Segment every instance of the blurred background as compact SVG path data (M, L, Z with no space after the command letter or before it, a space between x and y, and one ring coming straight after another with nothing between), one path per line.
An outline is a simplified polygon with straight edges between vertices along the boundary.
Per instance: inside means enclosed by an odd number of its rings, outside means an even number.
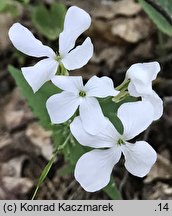
M16 50L9 41L8 35L8 31L11 25L15 22L19 22L28 28L46 45L51 46L56 52L58 49L58 41L57 36L63 28L62 22L64 17L65 9L72 5L76 5L87 11L92 17L92 24L90 29L78 39L78 45L89 35L92 39L95 47L95 52L93 57L86 66L79 70L72 72L72 75L82 75L85 81L94 75L101 76L105 75L111 77L114 81L115 86L121 83L125 76L126 71L131 64L139 62L158 61L161 66L161 71L154 83L153 87L164 101L164 113L160 120L154 123L143 133L139 137L149 142L158 153L158 160L148 175L144 178L138 178L129 174L124 167L122 161L114 168L113 173L118 188L122 194L123 199L172 199L172 168L171 164L172 156L172 40L171 33L165 34L160 31L145 12L137 1L131 0L68 0L64 1L52 0L0 0L0 199L30 199L36 185L41 172L51 157L52 151L52 144L51 133L45 130L38 124L38 120L33 115L25 100L16 85L8 70L8 66L12 65L19 69L23 66L31 66L39 60L25 55ZM65 168L67 164L62 155L59 155L46 180L38 192L37 199L110 199L104 192L90 193L85 192L74 179L73 174L69 174ZM172 29L167 29L170 33ZM172 2L170 6L172 11Z

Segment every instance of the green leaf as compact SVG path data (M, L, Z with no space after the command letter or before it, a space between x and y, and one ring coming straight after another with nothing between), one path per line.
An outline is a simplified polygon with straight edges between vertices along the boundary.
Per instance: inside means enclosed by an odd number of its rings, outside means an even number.
M10 65L8 69L18 86L20 88L23 95L26 99L34 114L39 120L42 126L47 129L51 129L52 126L45 105L48 98L54 94L59 93L60 91L60 90L49 82L48 82L45 84L43 86L38 92L34 94L31 88L26 81L23 76L20 70L17 69Z
M70 144L69 146L68 144L64 150L65 154L65 159L70 162L70 164L74 171L74 169L76 164L79 158L84 154L90 150L92 149L88 147L85 147L81 145L76 141L74 137L71 137ZM73 155L71 156L70 154L72 153Z
M121 200L122 198L119 191L117 189L114 181L112 177L111 178L111 179L109 183L103 190L111 199L116 200Z
M41 33L48 38L48 39L53 40L57 39L60 33L63 29L64 20L66 12L66 8L63 4L57 3L55 3L51 4L49 11L44 5L40 5L33 8L32 11L31 15L32 21L34 25L40 33Z
M18 2L10 0L0 0L0 12L3 13L9 13L13 16L15 16L13 17L19 16L20 12L19 14L20 9L19 11L19 6L20 6Z
M6 9L8 5L8 1L4 0L1 0L0 3L0 12L2 12Z
M116 103L112 101L112 97L109 97L107 98L106 99L101 101L101 100L99 101L103 111L104 115L109 118L109 119L115 127L120 134L123 134L123 129L124 131L122 123L118 117L117 116L117 111L120 105L120 103Z
M172 36L172 25L167 21L165 17L158 12L158 11L145 1L143 0L138 0L141 5L145 11L149 16L152 20L162 32L170 36ZM169 15L170 16L172 17L172 4L171 0L156 0L156 2L164 8Z
M76 164L76 163L81 156L85 153L91 149L92 148L85 147L79 144L75 138L71 135L67 143L62 150L63 153L66 161L68 161L73 172ZM63 126L58 125L54 127L53 128L53 134L54 146L55 144L54 149L58 149L61 148L62 144L63 142L64 144L65 139L71 134L69 126Z
M124 134L123 133L124 130L123 125L120 119L118 118L117 113L118 108L124 103L128 102L132 102L137 101L137 98L136 98L129 96L128 97L121 101L122 102L116 103L112 101L112 97L106 97L108 98L101 100L100 98L99 102L101 106L103 112L105 116L109 118L109 119L115 127L120 134Z
M124 131L122 123L119 118L118 119L116 112L117 114L117 110L119 106L119 103L116 103L112 101L112 97L108 97L107 99L100 101L100 104L102 108L104 115L109 118L109 119L115 127L120 134L123 134L123 129Z
M62 177L68 176L73 174L73 170L69 164L66 164L58 170L58 174L61 178Z
M53 155L53 156L46 166L45 167L42 172L39 178L37 186L32 197L32 201L34 199L40 187L47 176L55 160L56 156L57 155Z
M25 4L29 4L30 0L16 0L17 2Z

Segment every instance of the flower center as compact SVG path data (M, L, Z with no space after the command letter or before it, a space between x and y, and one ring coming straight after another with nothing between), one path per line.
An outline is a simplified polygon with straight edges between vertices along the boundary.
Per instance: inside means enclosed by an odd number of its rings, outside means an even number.
M60 63L62 59L60 55L56 56L55 60Z
M68 76L69 74L67 70L64 66L61 61L62 59L63 58L59 55L58 54L55 58L55 60L59 63L58 68L56 73L57 75L61 75Z
M120 138L117 142L117 145L120 145L125 144L124 140Z
M82 91L80 91L79 94L79 96L84 97L86 96L86 92Z

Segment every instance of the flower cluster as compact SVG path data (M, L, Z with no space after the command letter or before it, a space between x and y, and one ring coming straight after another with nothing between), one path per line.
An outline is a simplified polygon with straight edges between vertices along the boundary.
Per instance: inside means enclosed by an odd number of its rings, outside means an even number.
M109 183L112 170L114 166L120 159L122 153L124 156L126 169L132 174L139 177L143 177L149 172L157 157L156 153L152 147L145 141L138 141L134 143L128 142L142 132L155 120L159 119L162 115L163 111L163 102L152 88L152 81L155 80L157 75L160 70L159 62L139 63L133 65L128 69L123 83L119 86L115 88L112 80L105 76L100 78L93 76L84 86L82 76L68 76L68 70L72 70L80 68L86 64L93 55L93 45L89 37L79 46L75 47L76 40L84 31L88 29L91 23L91 19L88 13L75 6L71 6L68 10L65 17L63 32L59 35L59 53L57 54L49 47L44 45L25 27L16 22L9 30L9 37L15 47L20 51L28 55L35 57L47 57L33 66L21 68L24 77L35 93L43 84L50 80L56 86L62 90L61 93L53 95L47 100L46 107L52 123L57 124L63 123L71 119L73 120L70 126L71 133L81 145L95 148L81 156L76 165L75 172L75 178L86 191L93 192L99 190L104 187ZM104 98L111 97L115 104L129 94L129 95L137 98L136 102L131 102L123 103L114 115L117 115L123 126L123 134L120 134L112 123L103 113L98 98Z

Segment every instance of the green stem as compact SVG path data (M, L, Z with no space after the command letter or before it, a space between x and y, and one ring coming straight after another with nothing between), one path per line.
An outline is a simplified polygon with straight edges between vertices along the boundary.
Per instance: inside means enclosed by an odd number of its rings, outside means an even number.
M55 153L62 150L62 148L63 150L69 140L71 136L71 134L70 132L64 143L58 147L58 148Z
M33 201L41 185L45 179L49 172L55 160L56 156L56 154L54 154L51 159L45 167L42 172L39 178L37 186L32 197L32 199Z
M39 189L39 187L37 186L31 199L32 200L34 200L37 193Z
M56 149L56 152L55 150L51 159L45 167L42 172L39 178L38 183L34 192L33 197L32 195L32 200L34 200L37 193L40 187L48 174L56 158L56 157L60 150L62 150L66 145L71 136L71 134L70 132L63 144L59 146L60 147Z
M109 183L104 189L103 187L103 191L113 200L122 200L122 198L121 194L117 188L113 178L112 176Z
M125 79L120 85L116 87L116 90L120 91L125 90L128 88L128 85L130 81L129 79Z
M59 66L57 71L57 75L60 75L69 76L69 74L68 70L64 67L62 63L59 63Z
M123 100L129 95L128 91L121 91L118 95L112 98L112 101L116 103L118 103Z
M125 79L120 85L116 87L116 90L120 91L120 92L117 96L113 97L112 102L113 100L116 104L117 103L125 99L125 97L127 97L129 95L127 90L128 88L128 87L130 80L129 79Z

